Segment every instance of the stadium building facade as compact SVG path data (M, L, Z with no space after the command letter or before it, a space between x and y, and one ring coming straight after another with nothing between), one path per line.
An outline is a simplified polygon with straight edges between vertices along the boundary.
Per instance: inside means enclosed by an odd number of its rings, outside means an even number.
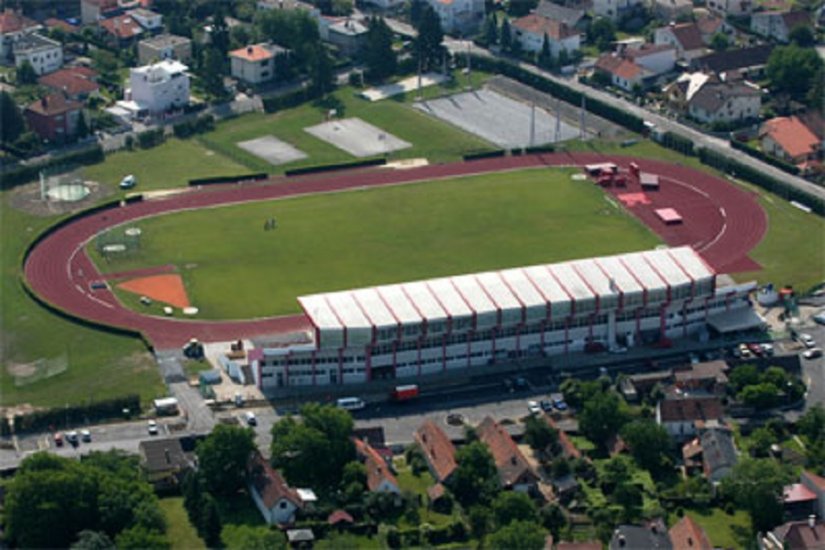
M493 364L519 358L549 356L593 350L615 349L687 337L708 331L708 325L744 329L760 322L751 308L748 295L756 286L749 284L717 288L715 273L690 246L611 256L299 297L299 301L314 331L310 343L259 349L250 358L257 384L265 392L291 386L346 384L394 378L412 380L419 376Z

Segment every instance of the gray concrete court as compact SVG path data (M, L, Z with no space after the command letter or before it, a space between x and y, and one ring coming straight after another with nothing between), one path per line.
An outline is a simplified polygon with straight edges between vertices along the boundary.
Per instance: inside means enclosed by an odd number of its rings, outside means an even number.
M560 138L556 141L556 116L536 106L535 113L534 138L531 145L530 133L531 109L530 104L520 102L487 89L483 89L476 91L462 93L443 98L416 103L415 108L465 130L503 148L525 147L532 145L538 145L578 138L579 129L560 120Z
M237 143L238 147L260 158L273 165L279 165L307 158L306 154L289 144L273 136L269 135L254 139Z
M365 157L383 154L411 147L411 144L381 129L356 118L349 118L327 122L304 129L309 133L356 157Z

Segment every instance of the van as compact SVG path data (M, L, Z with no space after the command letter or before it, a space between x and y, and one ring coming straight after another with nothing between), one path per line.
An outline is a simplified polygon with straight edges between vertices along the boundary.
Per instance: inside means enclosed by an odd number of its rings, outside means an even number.
M365 408L366 404L362 399L355 397L347 397L343 398L339 398L336 403L337 407L347 410L360 410Z
M256 426L257 424L257 420L256 416L252 411L248 411L244 414L244 418L248 426Z

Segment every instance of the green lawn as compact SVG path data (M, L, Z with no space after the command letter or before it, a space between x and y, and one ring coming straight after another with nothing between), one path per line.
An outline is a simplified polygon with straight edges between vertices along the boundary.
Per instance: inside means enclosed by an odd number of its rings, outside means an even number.
M41 307L23 292L19 277L22 254L27 243L41 230L56 221L56 217L40 218L28 215L9 207L9 191L0 196L0 232L4 237L0 252L1 273L0 280L0 322L2 326L2 355L0 359L0 406L11 406L27 403L37 406L62 406L123 395L128 392L139 393L145 405L153 398L166 393L153 359L139 340L94 330L60 318ZM66 371L44 380L17 388L10 372L40 358L65 360L68 367Z
M414 475L411 468L407 465L402 457L395 460L395 464L397 473L396 478L402 491L410 491L420 496L422 505L419 510L420 516L420 523L428 523L436 527L449 524L457 513L458 504L454 505L453 515L446 515L430 510L427 505L428 501L427 489L435 484L435 480L430 473L425 471L419 476ZM413 528L418 526L418 524L411 524L403 516L399 521L399 528Z
M133 256L103 263L91 244L91 252L104 272L171 263L180 266L192 303L200 308L203 318L242 318L299 312L296 297L305 294L608 254L651 248L660 241L647 228L604 199L603 191L590 184L571 180L571 170L534 169L501 174L477 176L410 185L297 198L161 216L136 223L144 230L140 251ZM263 220L276 215L279 226L276 231L263 231Z
M687 514L692 518L706 531L712 545L717 548L741 548L750 546L753 536L751 531L750 520L746 512L737 510L733 515L729 515L719 508L713 508L709 510L686 510ZM674 524L679 518L673 517L672 520Z
M167 538L171 544L171 550L205 550L206 546L191 523L184 507L182 497L168 497L160 500L160 507L166 518L167 524Z
M117 186L124 176L131 174L136 176L138 184L134 191L143 191L185 186L190 179L197 178L248 173L249 169L214 151L207 149L194 140L181 140L173 138L152 149L129 151L122 151L109 155L104 162L83 168L85 179Z

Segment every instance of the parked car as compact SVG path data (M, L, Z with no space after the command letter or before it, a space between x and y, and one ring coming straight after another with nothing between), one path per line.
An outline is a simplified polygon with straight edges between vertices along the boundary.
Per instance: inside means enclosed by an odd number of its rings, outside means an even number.
M823 353L822 348L812 348L803 352L802 355L804 358L809 360L817 358L822 357Z
M158 425L156 421L154 420L149 420L147 425L148 433L151 435L157 435L159 430L158 429Z
M773 356L775 351L774 348L773 344L767 343L762 343L761 346L763 353L768 356Z
M538 402L534 400L530 400L527 404L528 411L529 411L531 415L537 415L541 413L542 411L541 407L540 407Z
M119 185L120 189L130 189L136 186L136 179L134 175L126 175L121 181Z
M825 325L825 311L822 311L812 316L812 320L816 323L818 324Z
M753 357L752 354L746 343L741 343L737 349L738 355L735 351L734 356L745 359Z
M811 348L815 347L816 343L812 336L806 333L800 333L798 336L798 340L807 347Z
M58 432L54 434L54 442L56 446L61 447L63 446L64 442L63 434L60 432Z
M539 404L542 410L546 412L551 412L553 409L553 405L551 401L547 400L541 400Z
M76 446L79 442L78 434L76 431L72 430L66 434L66 439L71 445Z
M256 416L253 412L249 411L248 411L244 414L244 418L246 422L249 426L256 426L257 424L257 420Z
M83 442L91 442L92 440L91 432L87 429L84 429L80 431L80 435Z
M557 394L555 395L551 395L551 400L553 404L554 408L560 411L564 411L568 409L568 407L561 394Z
M763 356L763 350L760 344L754 343L750 343L748 344L747 345L748 349L754 356L759 357Z

